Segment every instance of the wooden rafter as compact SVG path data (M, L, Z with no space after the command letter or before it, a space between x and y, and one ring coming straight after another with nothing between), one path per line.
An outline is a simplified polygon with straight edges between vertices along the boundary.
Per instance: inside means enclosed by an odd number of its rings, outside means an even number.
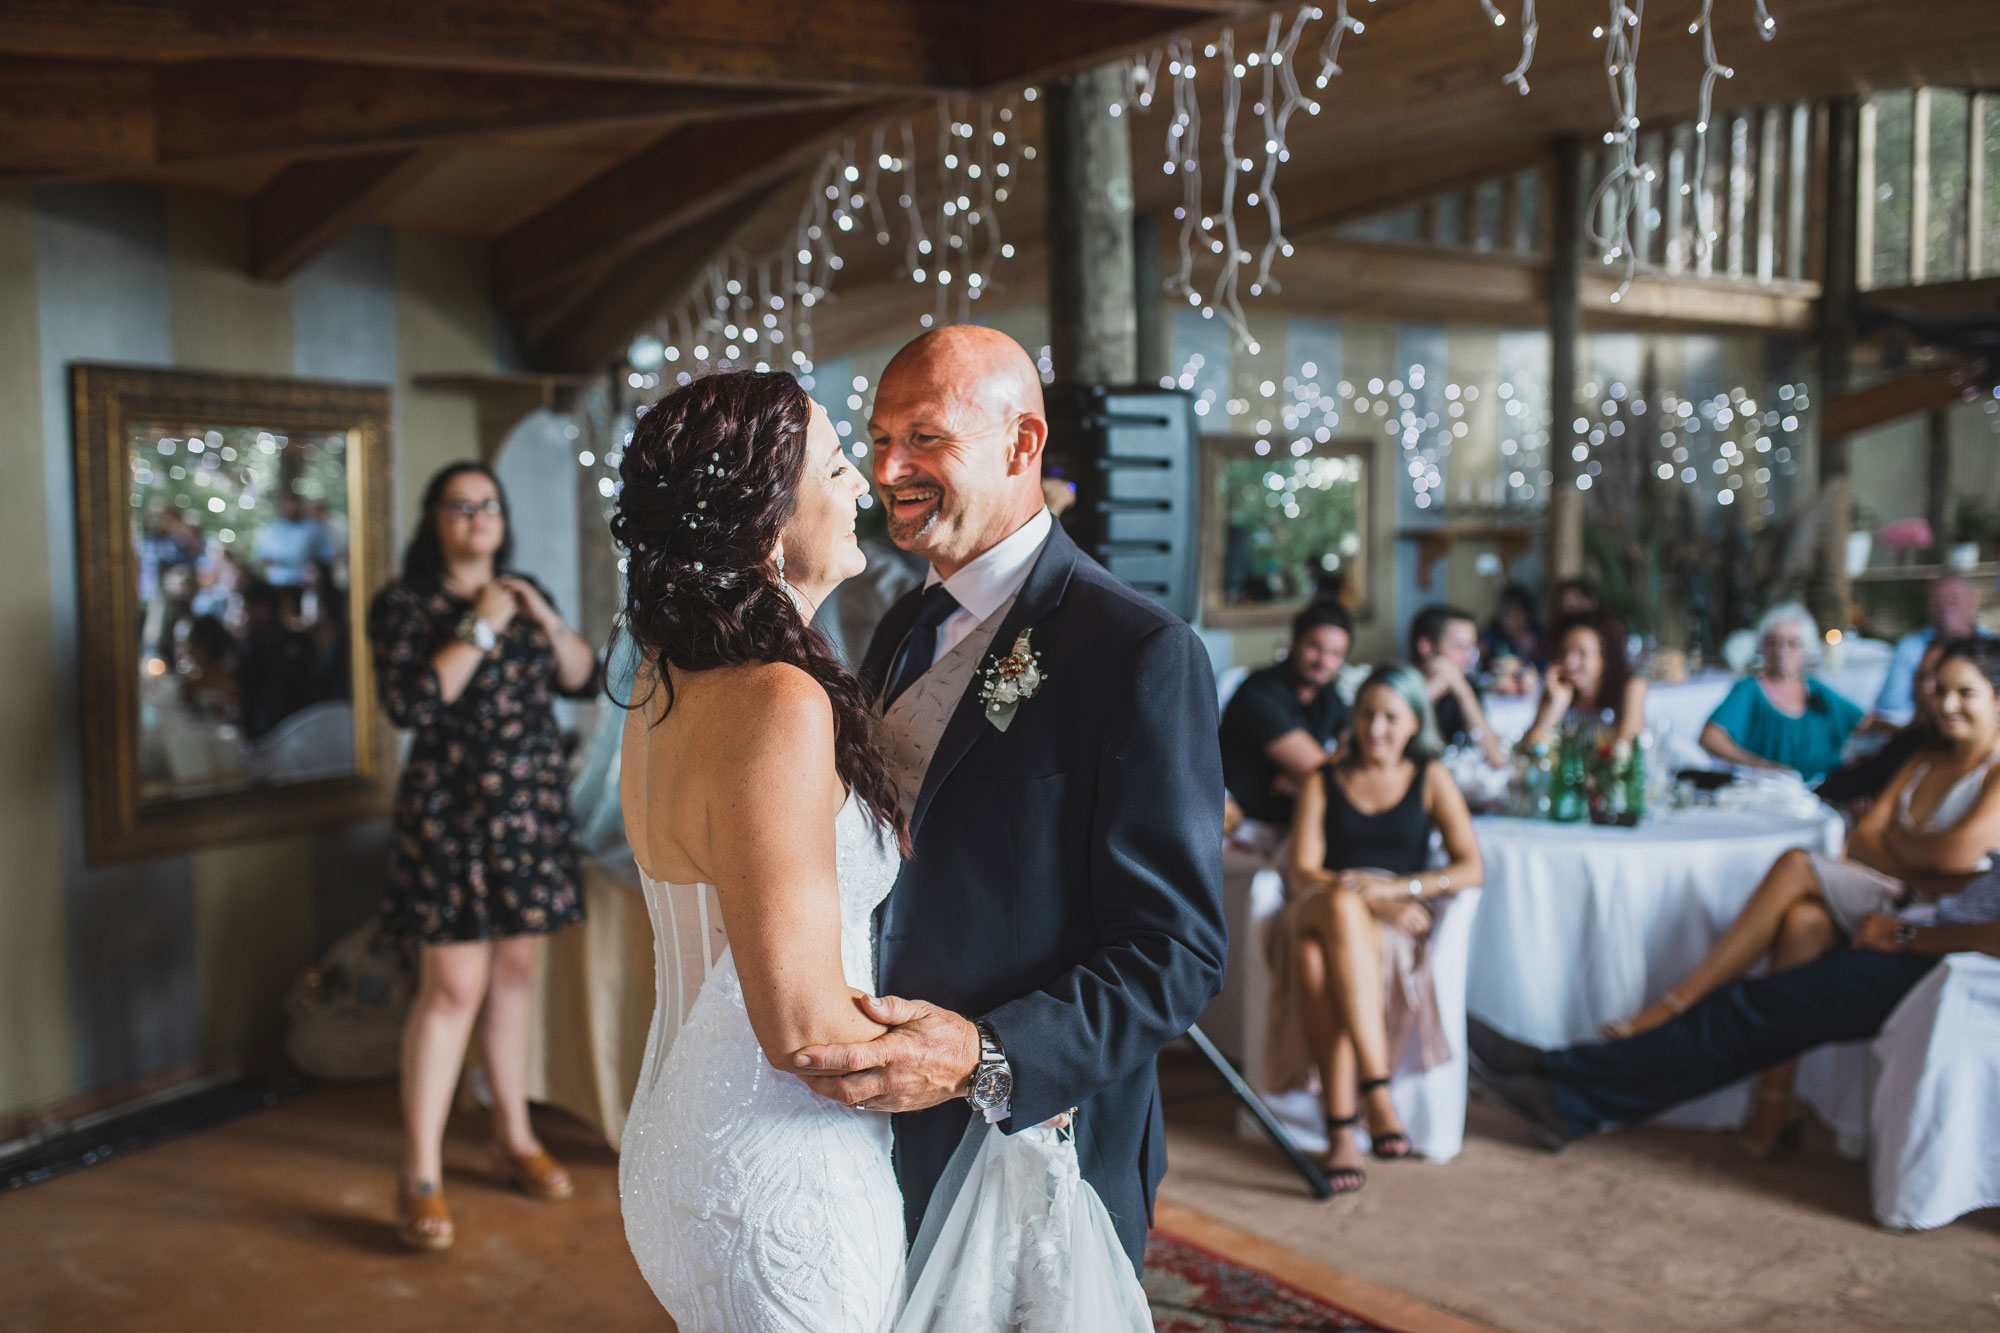
M966 7L923 0L764 0L756 4L716 4L706 0L662 0L640 5L611 0L214 0L100 0L0 0L0 51L36 56L125 60L314 59L552 75L653 77L676 82L789 84L805 87L950 88L972 84Z
M695 121L740 115L747 109L790 109L827 103L827 93L783 87L709 87L611 79L540 78L472 72L297 61L204 62L174 70L157 88L158 154L162 162L269 153L333 155L558 126L660 120Z
M1280 182L1279 192L1285 232L1292 236L1314 227L1331 226L1397 209L1548 163L1548 147L1538 139L1485 146L1377 164L1355 170ZM1244 208L1242 219L1246 235L1267 236L1269 227L1262 209Z
M526 330L536 364L564 370L593 369L622 351L632 334L683 295L699 278L713 255L771 198L784 192L780 184L767 186L693 222L674 235L628 257L613 268L579 300L565 301L555 320L533 322Z
M675 129L520 225L500 240L496 253L499 293L504 304L517 309L560 289L583 290L611 266L645 248L668 239L691 222L791 174L841 130L843 122L817 109L757 115L715 126ZM873 108L866 116L883 114L886 108Z
M97 175L143 170L155 162L154 79L152 67L112 62L36 60L0 57L0 171L39 175Z
M142 171L157 166L252 156L340 156L554 127L653 122L689 123L741 115L747 110L782 110L827 105L833 97L821 91L776 87L708 87L622 80L548 78L302 61L214 61L167 67L118 62L0 58L0 169L78 175Z
M370 208L391 192L407 184L419 154L404 150L299 162L287 167L249 202L249 272L258 279L274 281L284 279L356 225Z

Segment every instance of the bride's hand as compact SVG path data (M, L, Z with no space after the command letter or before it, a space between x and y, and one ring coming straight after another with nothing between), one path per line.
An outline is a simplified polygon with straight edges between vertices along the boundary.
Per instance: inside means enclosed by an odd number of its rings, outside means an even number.
M808 1047L795 1054L794 1065L813 1091L841 1103L876 1111L901 1112L920 1110L965 1096L980 1055L977 1029L966 1018L926 1002L883 996L860 999L861 1013L890 1029L873 1041Z

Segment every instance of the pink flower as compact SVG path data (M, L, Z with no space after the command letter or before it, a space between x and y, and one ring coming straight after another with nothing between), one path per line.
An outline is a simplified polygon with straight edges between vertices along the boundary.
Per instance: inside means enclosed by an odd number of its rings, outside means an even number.
M1893 551L1915 551L1929 548L1934 542L1932 530L1923 518L1910 517L1893 521L1880 528L1879 536L1885 547Z

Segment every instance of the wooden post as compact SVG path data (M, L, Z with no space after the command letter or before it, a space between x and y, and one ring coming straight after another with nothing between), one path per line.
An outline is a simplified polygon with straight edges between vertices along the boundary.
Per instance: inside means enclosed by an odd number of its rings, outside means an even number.
M1951 541L1949 531L1951 519L1951 439L1949 410L1929 412L1926 419L1927 471L1926 518L1932 531L1933 541L1928 558L1934 563L1943 565Z
M1583 495L1575 483L1583 468L1574 458L1578 344L1580 333L1581 281L1585 201L1583 195L1584 146L1581 138L1566 136L1556 140L1549 208L1549 261L1548 284L1550 347L1549 403L1551 416L1548 455L1552 478L1548 499L1549 557L1545 564L1550 601L1556 582L1584 572Z
M1990 94L1974 93L1970 100L1968 119L1968 165L1967 199L1969 203L1965 275L1969 277L1978 276L1985 272L1983 265L1985 211L1984 202L1987 188L1985 155L1986 151L1985 120Z
M1134 214L1133 223L1136 382L1147 385L1157 384L1174 371L1168 360L1171 352L1165 305L1162 219L1158 211L1141 211Z
M1046 181L1050 343L1054 375L1059 382L1130 385L1137 377L1137 320L1134 297L1133 230L1133 188L1129 131L1125 116L1111 113L1128 92L1126 66L1110 64L1050 82L1045 88Z
M1858 270L1859 186L1862 110L1858 100L1850 97L1829 103L1824 190L1824 236L1818 329L1819 382L1814 396L1822 411L1850 387L1853 321ZM1851 623L1851 587L1846 560L1847 539L1852 527L1849 450L1847 437L1822 435L1818 443L1819 487L1829 507L1823 527L1822 572L1833 589L1833 606L1811 608L1824 625L1843 627Z

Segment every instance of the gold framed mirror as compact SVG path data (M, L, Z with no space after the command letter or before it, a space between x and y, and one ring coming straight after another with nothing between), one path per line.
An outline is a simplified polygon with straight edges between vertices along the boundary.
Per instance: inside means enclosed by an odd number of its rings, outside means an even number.
M1202 440L1201 554L1203 623L1220 629L1282 625L1336 581L1345 584L1344 602L1359 620L1371 614L1372 446L1367 440L1337 439L1297 454L1281 440L1209 435Z
M80 617L79 681L88 856L92 863L143 858L351 821L385 812L394 763L394 736L376 705L365 635L366 602L391 573L390 391L377 386L89 364L72 365Z

